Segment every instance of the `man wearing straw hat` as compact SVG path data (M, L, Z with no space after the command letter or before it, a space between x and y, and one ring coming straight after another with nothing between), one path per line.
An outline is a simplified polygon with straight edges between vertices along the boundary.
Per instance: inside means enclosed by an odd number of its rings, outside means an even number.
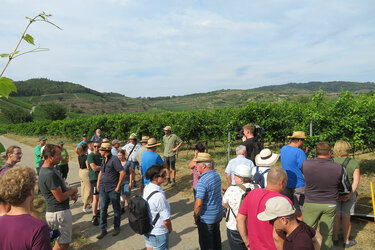
M98 178L97 189L99 191L100 201L100 234L97 235L97 239L102 239L107 233L107 210L110 202L111 203L114 211L114 230L112 235L115 236L120 233L121 209L120 200L120 191L121 185L125 176L125 172L121 163L119 159L111 154L111 145L108 140L104 139L99 150L102 157L103 158Z
M145 184L149 184L150 180L144 178L147 169L153 165L158 164L162 164L165 168L165 164L161 157L161 156L156 153L155 152L157 148L161 143L157 143L156 139L154 138L150 138L145 146L148 150L142 154L142 163L141 161L142 169L143 183Z
M307 158L305 153L302 149L303 144L305 139L307 139L305 132L301 131L294 131L292 136L287 137L292 140L289 145L283 146L280 152L281 164L283 169L287 172L288 178L287 186L283 194L288 197L293 203L297 211L296 212L297 218L302 219L302 209L304 201L304 197L305 181L301 169L303 163Z
M221 192L221 182L220 175L213 168L213 160L210 154L206 153L198 153L197 158L195 159L197 171L201 175L196 187L196 199L194 207L194 221L198 228L199 242L201 249L215 249L219 250L222 249L220 231L220 222L223 216L223 212Z

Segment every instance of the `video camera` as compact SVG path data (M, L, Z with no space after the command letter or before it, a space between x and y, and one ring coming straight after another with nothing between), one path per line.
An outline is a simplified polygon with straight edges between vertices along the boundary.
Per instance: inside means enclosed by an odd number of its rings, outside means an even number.
M265 134L265 130L264 128L259 126L260 125L254 125L255 129L254 130L254 136L257 140L258 139L262 138ZM235 139L238 140L242 139L244 135L244 131L242 127L237 127L235 131L238 133L235 135Z

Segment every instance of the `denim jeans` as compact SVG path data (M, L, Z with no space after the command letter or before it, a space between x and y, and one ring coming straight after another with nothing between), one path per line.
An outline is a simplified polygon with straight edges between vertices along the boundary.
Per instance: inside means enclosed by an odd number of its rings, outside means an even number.
M199 222L198 225L199 242L201 250L221 250L222 248L221 244L220 225L220 221L217 222L213 224L206 224L202 222Z
M114 228L116 229L120 227L121 215L120 194L121 193L116 193L114 190L109 192L106 192L99 190L100 200L100 231L103 232L107 230L107 216L108 216L107 212L109 204L111 201L114 212Z
M167 234L157 235L144 235L145 243L146 243L146 247L151 248L153 248L153 250L164 250L169 249L169 233L165 233Z
M227 236L230 247L233 250L239 250L244 249L242 250L247 250L247 248L241 237L240 233L236 230L231 230L227 228Z

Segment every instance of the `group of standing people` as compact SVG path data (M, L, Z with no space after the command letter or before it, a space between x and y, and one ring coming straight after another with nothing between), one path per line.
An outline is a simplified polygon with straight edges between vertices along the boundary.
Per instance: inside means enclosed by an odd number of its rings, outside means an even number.
M243 143L236 148L236 157L228 163L225 173L229 188L223 191L220 175L215 169L214 160L201 143L195 146L195 155L189 166L193 171L194 221L198 229L199 242L201 249L221 249L220 223L224 216L226 221L228 242L232 249L330 249L333 244L337 245L340 223L344 234L344 247L349 248L357 243L350 238L350 214L354 212L356 193L360 176L358 161L349 158L351 147L347 141L337 141L333 149L328 142L319 142L316 147L317 158L308 160L303 145L306 138L304 131L296 131L288 138L292 141L281 149L280 155L262 147L254 135L254 125L248 124L243 127L244 131ZM114 212L114 227L112 235L116 237L120 232L121 215L125 210L125 201L130 202L131 190L135 185L135 170L139 170L143 197L148 203L153 227L150 233L143 235L147 249L169 249L169 235L172 230L170 207L162 187L162 183L176 185L176 151L182 146L182 140L172 133L169 125L164 130L164 159L155 151L160 144L155 139L143 136L139 144L135 134L130 135L128 143L120 150L120 140L109 141L101 135L101 131L97 130L91 142L87 142L87 135L83 134L82 139L77 148L83 205L82 212L89 213L91 204L93 214L92 223L99 226L98 240L107 235L108 206L111 202ZM69 170L69 156L61 141L56 145L46 144L47 138L41 136L35 154L39 190L46 201L46 223L35 218L35 210L32 204L36 174L27 167L12 168L22 158L22 149L16 146L9 148L6 153L6 162L0 171L0 235L7 235L6 241L1 240L1 246L13 246L17 230L23 231L20 238L26 241L32 235L34 240L27 243L31 246L46 249L50 248L50 230L58 229L59 233L54 249L67 249L71 241L72 223L69 200L78 201L78 188L69 186L65 181ZM339 195L339 186L344 172L345 168L352 186L352 191L344 195ZM281 161L281 168L273 166L280 157ZM27 222L27 231L17 228ZM11 230L5 230L3 225L11 225ZM12 188L11 183L16 183L17 188Z

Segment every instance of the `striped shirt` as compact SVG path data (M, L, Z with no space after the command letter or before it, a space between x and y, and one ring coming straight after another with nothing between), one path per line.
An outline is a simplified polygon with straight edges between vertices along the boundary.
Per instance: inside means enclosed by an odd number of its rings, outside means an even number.
M211 170L200 175L200 178L196 187L196 198L203 199L202 207L200 211L200 216L201 222L208 224L212 224L217 222L221 220L223 215L222 212L221 182L220 176L215 170Z

